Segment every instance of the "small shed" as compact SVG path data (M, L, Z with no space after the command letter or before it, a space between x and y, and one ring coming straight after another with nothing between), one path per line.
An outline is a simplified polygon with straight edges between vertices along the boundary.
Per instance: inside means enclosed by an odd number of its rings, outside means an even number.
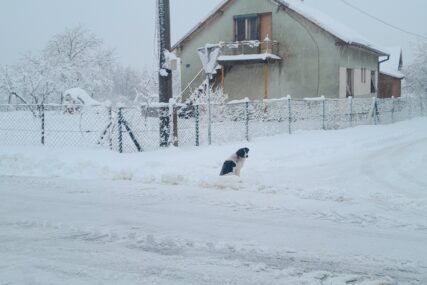
M390 59L381 63L380 62L379 84L379 89L378 98L389 98L394 97L396 98L401 97L401 82L405 77L402 72L403 63L402 50L401 48L387 48L390 55Z
M97 106L101 105L101 103L93 99L86 91L82 89L77 87L78 88L72 88L67 90L63 93L63 97L64 113L67 113L72 114L80 111L83 106Z

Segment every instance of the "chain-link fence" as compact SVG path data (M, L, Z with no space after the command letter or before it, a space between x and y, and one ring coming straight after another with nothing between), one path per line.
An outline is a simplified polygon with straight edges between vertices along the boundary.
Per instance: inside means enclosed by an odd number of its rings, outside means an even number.
M327 99L323 98L307 99L295 99L287 98L258 101L243 100L226 104L198 105L170 104L166 107L143 105L136 107L86 106L40 105L0 105L0 145L43 145L59 147L91 147L95 146L104 147L121 152L149 151L160 147L160 111L165 109L170 119L169 143L179 146L197 146L211 143L215 144L233 141L251 140L252 138L293 132L299 130L322 130L337 129L370 124L387 124L427 114L427 96L418 96L384 99L373 98L369 99Z

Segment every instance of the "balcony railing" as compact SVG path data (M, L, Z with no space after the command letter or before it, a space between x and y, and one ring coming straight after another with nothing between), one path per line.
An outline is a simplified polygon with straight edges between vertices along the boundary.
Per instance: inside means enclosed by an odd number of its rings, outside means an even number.
M251 41L227 42L219 42L220 51L218 61L223 64L227 64L239 62L268 62L282 60L279 56L279 42L275 41L272 41L267 38L266 40L262 41Z
M256 41L250 41L228 42L221 42L220 44L221 50L221 54L225 56L234 55L246 55L263 54L263 53L276 55L277 56L279 52L279 42L267 39L263 41L254 40Z

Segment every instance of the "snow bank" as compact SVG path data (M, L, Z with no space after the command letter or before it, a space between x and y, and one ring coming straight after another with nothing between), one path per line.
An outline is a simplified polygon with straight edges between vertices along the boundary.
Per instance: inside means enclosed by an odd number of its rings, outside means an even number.
M15 175L48 177L52 176L81 179L114 179L133 180L152 183L201 185L208 187L226 188L218 178L218 174L224 159L237 149L246 145L251 149L250 156L242 172L242 182L225 181L233 189L248 188L253 190L266 185L276 187L284 182L288 183L292 181L305 187L317 185L312 181L299 181L307 172L304 168L311 169L315 166L335 160L360 160L359 163L363 163L363 157L369 155L381 155L383 151L375 152L397 142L402 142L425 133L427 124L425 117L392 125L378 126L364 126L338 131L315 131L299 132L295 135L281 135L253 140L249 143L233 143L221 146L204 147L174 148L143 153L122 154L102 149L61 149L37 147L1 147L0 152L0 175ZM399 167L406 167L421 177L426 158L417 154L409 154L412 160L405 159L406 164ZM323 169L321 180L338 175L334 169ZM392 155L383 162L390 165L386 169L393 168L393 157ZM259 177L259 173L263 173L264 177ZM241 188L239 182L244 184Z

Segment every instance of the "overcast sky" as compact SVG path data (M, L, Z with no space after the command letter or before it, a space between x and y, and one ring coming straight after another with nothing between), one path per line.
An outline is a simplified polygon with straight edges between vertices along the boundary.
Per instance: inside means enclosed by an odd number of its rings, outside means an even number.
M140 70L146 69L151 70L156 67L155 52L155 34L156 0L0 0L0 65L14 64L26 51L38 52L52 36L69 28L82 24L103 40L107 47L115 49L118 60L125 65L129 65ZM348 26L371 41L383 47L394 46L401 46L404 50L404 64L414 59L413 48L420 39L398 31L370 18L346 5L340 0L305 0L305 5L311 5ZM427 0L345 0L385 21L409 31L427 36ZM172 38L173 44L215 8L223 0L170 0L171 4Z

